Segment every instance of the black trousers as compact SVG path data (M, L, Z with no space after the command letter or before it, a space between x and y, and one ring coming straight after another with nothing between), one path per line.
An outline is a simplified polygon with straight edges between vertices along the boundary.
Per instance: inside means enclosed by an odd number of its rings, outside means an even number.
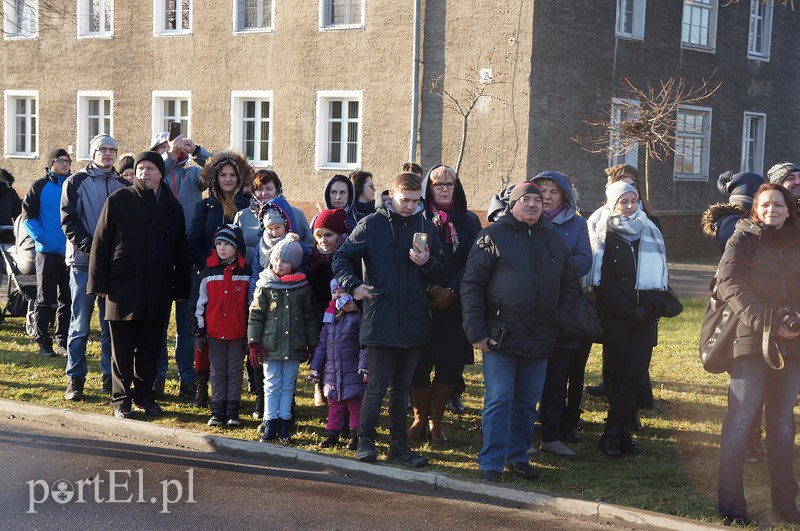
M540 404L539 418L542 426L542 442L554 442L561 439L562 431L562 424L565 406L567 375L572 351L577 349L556 347L552 355L548 360L547 369Z
M57 344L66 347L69 328L71 300L68 269L64 257L56 254L42 253L37 253L35 257L35 263L37 283L37 295L34 308L35 340L39 345L52 349L53 345L53 339L50 335L49 328L55 317L55 328L54 337Z
M422 389L426 389L431 387L431 373L435 366L435 374L433 379L433 383L449 386L453 385L457 375L462 373L464 365L435 365L418 363L413 376L411 384L411 388Z
M655 320L640 324L636 324L626 319L607 319L604 323L604 350L605 380L609 405L608 426L620 429L628 423L635 408L647 374L652 354L657 323Z
M159 321L109 321L112 346L112 404L116 407L124 403L128 404L132 402L144 406L154 402L153 387L155 380L157 362L161 351L164 322ZM130 391L133 383L134 392Z
M564 418L564 422L572 427L576 427L580 416L586 365L593 345L592 341L582 341L577 349L572 350L570 354L569 365L567 373L567 389L566 404Z

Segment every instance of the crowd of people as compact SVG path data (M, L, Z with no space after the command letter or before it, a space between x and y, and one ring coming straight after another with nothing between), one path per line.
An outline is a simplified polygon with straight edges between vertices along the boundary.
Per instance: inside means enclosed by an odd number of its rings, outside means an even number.
M239 428L245 371L264 442L292 443L296 384L305 362L316 390L315 404L329 408L323 449L346 441L359 461L374 462L381 404L388 393L389 459L414 468L429 462L408 444L421 437L445 444L444 411L462 411L463 371L481 352L483 373L482 448L477 458L481 480L497 482L505 471L530 480L540 473L530 462L534 422L541 422L541 450L565 459L579 457L567 444L577 442L586 362L593 342L603 344L602 390L610 406L598 449L611 458L642 453L631 431L640 428L639 409L653 404L648 368L661 318L675 316L661 225L641 194L637 169L624 164L608 168L604 204L588 216L580 214L574 183L563 173L547 170L499 192L490 200L486 226L469 210L463 184L454 169L442 164L427 171L408 162L383 191L377 191L370 172L331 176L323 190L324 207L310 220L284 196L282 182L274 170L254 170L243 155L230 148L211 153L188 138L154 136L147 151L120 156L114 138L100 134L90 141L90 165L73 174L70 154L60 147L45 155L45 174L15 203L11 175L0 182L0 225L21 214L36 251L35 339L41 356L67 356L65 400L83 400L88 372L86 350L95 303L100 316L101 391L109 395L114 417L159 416L171 349L180 382L178 395L211 412L207 425ZM773 509L786 521L800 522L792 463L794 428L792 412L800 386L800 372L793 315L800 321L800 296L792 273L800 265L799 167L786 161L770 168L767 178L748 172L722 174L718 183L730 202L711 206L703 217L703 231L716 239L723 254L716 278L717 288L739 319L720 454L718 514L738 523L748 519L743 492L743 462L767 458L772 486ZM577 300L590 294L603 330L602 337L581 337L565 332ZM767 325L786 366L774 371L758 353ZM174 307L176 330L175 346L168 345L167 324ZM761 411L766 417L766 453L763 448ZM407 421L409 402L413 407L413 423Z

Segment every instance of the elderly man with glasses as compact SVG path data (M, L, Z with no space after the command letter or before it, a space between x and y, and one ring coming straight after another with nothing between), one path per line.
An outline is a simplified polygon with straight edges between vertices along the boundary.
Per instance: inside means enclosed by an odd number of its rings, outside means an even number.
M65 260L66 238L61 226L60 205L63 184L71 172L71 157L64 148L55 148L44 157L46 175L33 183L26 194L22 204L25 219L24 226L35 243L36 256L35 261L37 280L37 294L34 313L35 331L35 339L39 346L39 354L44 357L67 356L67 338L70 316L70 297L68 271ZM49 325L53 320L55 314L55 346L49 331Z
M68 358L66 367L67 385L64 399L77 401L83 399L83 389L88 370L85 356L95 299L94 295L87 294L89 258L93 237L101 211L108 197L115 191L126 187L129 183L116 172L113 165L117 157L117 143L110 135L100 134L90 140L90 154L92 161L87 167L66 179L61 198L61 224L67 240L65 258L70 270L69 281L72 300L71 315L67 344ZM101 350L102 392L111 395L111 347L108 323L105 319L105 300L97 299L101 332Z

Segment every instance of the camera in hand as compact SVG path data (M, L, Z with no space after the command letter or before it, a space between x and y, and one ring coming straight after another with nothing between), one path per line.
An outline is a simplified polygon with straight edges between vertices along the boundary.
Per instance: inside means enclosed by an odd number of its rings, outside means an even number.
M779 308L777 313L780 320L791 332L800 332L800 310L796 307L784 306ZM788 317L788 319L784 321L784 317Z

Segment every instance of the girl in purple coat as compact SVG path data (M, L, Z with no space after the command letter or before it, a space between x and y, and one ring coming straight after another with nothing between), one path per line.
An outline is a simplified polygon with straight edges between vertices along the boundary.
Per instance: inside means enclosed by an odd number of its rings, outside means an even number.
M353 450L357 449L360 421L361 403L368 380L367 352L359 346L359 333L362 317L352 297L338 285L337 280L333 279L330 283L332 299L325 313L319 339L311 363L311 380L319 381L324 370L324 384L323 391L328 400L329 413L327 424L327 436L319 445L322 449L337 445L344 423L345 411L349 412L349 424L351 437L346 448Z

